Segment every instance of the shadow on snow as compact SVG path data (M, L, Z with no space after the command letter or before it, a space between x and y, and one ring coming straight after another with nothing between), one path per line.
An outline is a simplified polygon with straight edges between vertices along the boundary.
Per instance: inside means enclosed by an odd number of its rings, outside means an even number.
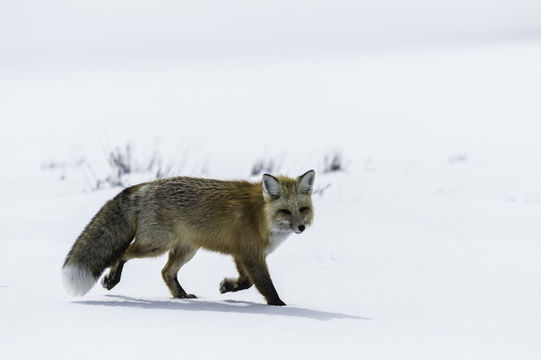
M283 307L268 306L263 304L244 301L226 300L222 302L214 302L197 299L154 300L145 300L126 296L114 295L105 295L113 300L97 301L99 300L75 301L73 303L84 305L139 308L150 309L197 311L225 312L249 314L259 314L285 316L307 318L323 321L335 319L344 319L369 320L369 318L338 313L307 309L287 306Z

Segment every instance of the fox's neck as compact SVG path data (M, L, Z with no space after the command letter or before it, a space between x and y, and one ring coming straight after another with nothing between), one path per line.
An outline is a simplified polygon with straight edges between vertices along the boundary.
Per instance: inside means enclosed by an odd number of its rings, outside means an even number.
M268 242L269 244L266 250L267 255L273 252L290 236L292 232L290 231L285 231L280 229L276 229L276 230L271 229L269 233Z

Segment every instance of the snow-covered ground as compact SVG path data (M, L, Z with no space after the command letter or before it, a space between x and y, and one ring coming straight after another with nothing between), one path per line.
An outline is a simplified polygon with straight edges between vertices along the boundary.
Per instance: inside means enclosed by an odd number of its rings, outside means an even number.
M27 11L24 25L42 19L43 35L35 28L0 38L5 56L0 59L0 244L0 359L63 359L185 357L193 359L362 359L538 359L541 355L541 237L539 229L541 209L541 89L541 41L515 34L537 34L532 19L539 18L539 5L523 12L519 6L504 17L505 2L498 2L482 30L474 20L483 14L483 1L470 2L472 14L460 17L459 5L437 24L424 18L416 24L453 40L436 44L395 44L384 39L393 29L380 24L351 33L351 7L360 14L362 9L346 1L329 15L337 22L344 15L343 27L329 27L328 37L313 31L326 26L323 1L308 13L306 24L289 43L285 39L291 28L271 30L270 22L249 22L261 31L271 50L250 44L258 37L241 32L245 18L229 23L214 13L217 28L193 36L206 45L188 57L169 49L147 57L130 47L125 34L146 42L163 35L151 21L149 36L125 19L146 18L138 1L137 16L122 15L129 30L113 27L114 10L83 15L85 9L68 9L75 18L65 17L52 9ZM255 289L220 296L217 286L223 277L235 275L234 263L227 256L201 251L180 271L180 281L198 300L172 300L159 272L167 259L134 260L126 265L121 283L109 293L98 284L83 298L71 298L63 290L59 270L70 247L87 222L119 188L91 191L94 180L108 175L107 153L130 142L141 165L156 152L180 174L222 178L248 178L253 163L261 159L275 159L278 171L296 176L313 167L317 172L315 185L325 193L315 196L315 225L302 235L294 235L268 258L271 276L287 307L269 307ZM341 152L345 171L324 174L325 156ZM172 17L164 14L171 38L192 39L182 30L200 26L195 22L174 27ZM295 52L295 46L311 35L329 42ZM304 13L296 8L283 13L282 24L291 26ZM403 38L420 39L400 14ZM20 22L4 13L4 27L19 30ZM363 46L329 46L338 37ZM91 27L93 18L104 19L109 28L98 30ZM93 51L92 38L107 44L97 56ZM371 4L366 18L373 19L380 5ZM262 10L242 7L242 14L261 15ZM376 35L363 43L361 34L372 29ZM61 32L63 21L72 24L75 32ZM74 38L83 40L73 52L67 51ZM452 32L459 19L466 19L462 31ZM191 10L202 16L209 10L202 6ZM142 182L148 174L143 173L129 180ZM50 54L41 51L39 44L50 46ZM274 19L282 15L279 10L269 12ZM493 38L503 32L514 36ZM386 45L375 50L372 42ZM17 4L10 11L22 11Z

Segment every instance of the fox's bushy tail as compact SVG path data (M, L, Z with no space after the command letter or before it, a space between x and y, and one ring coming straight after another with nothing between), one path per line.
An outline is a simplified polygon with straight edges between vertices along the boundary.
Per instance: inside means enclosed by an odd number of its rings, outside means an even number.
M119 261L135 236L136 226L136 213L131 194L135 187L126 189L105 204L93 218L78 238L67 256L62 269L63 282L68 292L77 296L81 296L87 293L98 279L104 270Z

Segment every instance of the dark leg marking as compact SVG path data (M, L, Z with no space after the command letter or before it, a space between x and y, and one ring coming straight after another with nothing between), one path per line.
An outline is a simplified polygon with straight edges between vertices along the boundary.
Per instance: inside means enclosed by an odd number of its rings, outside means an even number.
M248 276L241 261L234 259L236 264L237 269L239 274L239 278L225 278L221 281L220 286L220 293L234 292L250 288L253 285Z
M121 278L123 267L126 262L125 260L121 260L117 265L111 268L109 274L105 276L102 280L102 285L105 289L110 290L116 286L119 282Z
M280 298L274 286L270 277L266 263L264 260L255 262L253 261L243 262L243 268L246 270L251 281L256 287L261 294L266 298L268 305L282 306L286 305Z
M220 284L220 291L221 293L234 292L250 288L253 285L248 278L243 279L239 278L224 278Z

